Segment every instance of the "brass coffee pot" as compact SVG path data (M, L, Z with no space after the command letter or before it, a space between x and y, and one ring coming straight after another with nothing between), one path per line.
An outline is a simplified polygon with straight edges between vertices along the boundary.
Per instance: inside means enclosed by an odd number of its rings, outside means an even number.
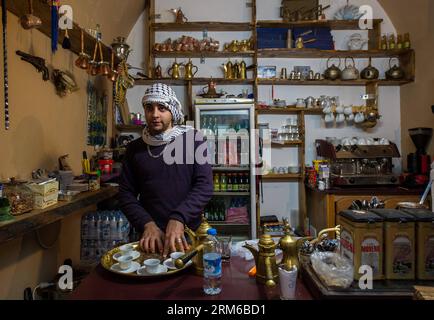
M179 79L180 77L180 68L183 64L182 63L178 64L175 58L175 62L171 65L173 66L169 68L168 71L169 76L173 79Z
M238 71L238 78L241 79L247 79L247 67L245 62L244 60L239 64Z
M222 64L223 66L224 74L224 78L227 79L233 79L233 65L231 61L229 60L226 64Z
M187 263L188 261L192 260L195 271L197 275L203 275L204 268L203 267L203 249L205 244L208 240L207 235L208 237L207 231L212 228L203 215L202 218L202 222L198 229L194 232L186 226L185 231L189 237L192 242L193 249L180 258L175 261L175 266L179 269L183 268Z
M185 79L189 80L193 79L194 75L198 72L198 67L194 65L193 64L190 58L189 61L184 67L185 71ZM195 70L195 71L192 70L196 69Z
M162 69L160 65L161 64L159 64L155 67L154 72L153 78L156 79L161 79L162 77Z
M275 253L276 245L270 235L264 234L266 235L262 235L258 244L259 250L252 246L246 243L243 247L251 251L254 257L257 271L256 276L256 281L259 283L264 284L268 287L274 287L279 276Z
M284 232L285 236L280 239L278 247L282 250L283 256L281 262L284 266L286 268L289 270L293 267L296 266L298 270L300 269L299 262L298 254L299 244L303 241L312 239L308 237L296 239L292 236L291 231L290 225L287 219L283 219L284 223Z

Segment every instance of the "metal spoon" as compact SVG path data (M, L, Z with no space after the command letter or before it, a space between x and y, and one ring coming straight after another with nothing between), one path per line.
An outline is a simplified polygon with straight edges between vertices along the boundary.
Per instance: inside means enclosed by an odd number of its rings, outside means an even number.
M419 203L420 206L423 206L424 203L431 188L434 180L430 180L425 190Z

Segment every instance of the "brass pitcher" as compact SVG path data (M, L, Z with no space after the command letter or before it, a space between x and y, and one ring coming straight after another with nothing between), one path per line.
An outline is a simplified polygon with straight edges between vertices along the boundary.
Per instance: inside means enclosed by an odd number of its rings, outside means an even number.
M285 236L280 239L278 247L282 250L283 254L283 259L282 257L281 264L290 269L295 265L299 271L300 268L298 254L299 244L303 241L312 238L305 238L295 239L291 234L291 230L290 225L287 219L283 219L284 223L284 232Z
M243 59L239 65L239 66L238 70L239 69L238 75L239 77L237 78L242 79L247 79L247 67L245 62Z
M240 67L239 63L237 62L239 61L235 61L234 65L233 63L232 71L233 75L233 79L239 79L240 77L239 73Z
M162 69L159 63L155 68L154 70L154 74L153 78L156 79L161 79L162 77Z
M172 68L171 66L168 71L168 75L173 79L179 79L180 77L180 68L183 64L182 63L178 64L175 58L175 62L172 64Z
M207 231L212 228L203 215L202 218L202 222L198 229L194 232L186 226L185 230L192 242L193 249L180 258L175 261L175 266L179 269L184 267L188 261L192 260L195 271L197 275L203 275L204 268L203 267L203 250L204 246L207 241Z
M189 61L184 67L185 71L185 79L189 80L193 79L194 75L198 72L198 67L194 65L193 64L190 58ZM195 71L192 70L196 69L195 70Z
M246 243L243 247L250 250L254 257L257 271L256 276L256 281L259 283L264 284L268 287L274 287L279 276L275 253L276 245L270 235L262 235L258 244L259 250L252 246Z
M223 64L224 76L225 79L233 79L233 65L231 61L230 60L225 64Z

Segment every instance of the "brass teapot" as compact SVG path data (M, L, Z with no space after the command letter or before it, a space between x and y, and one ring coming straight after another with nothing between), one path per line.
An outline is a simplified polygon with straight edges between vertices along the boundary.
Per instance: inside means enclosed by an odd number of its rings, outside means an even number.
M241 79L247 79L247 66L244 60L242 60L238 67L238 78Z
M175 261L175 266L179 269L183 268L187 263L188 261L192 260L195 271L197 275L203 275L204 268L203 267L203 249L205 244L208 240L207 235L208 237L207 231L212 228L203 215L202 218L202 222L198 229L194 232L186 226L185 231L189 237L192 242L193 249L189 252Z
M173 79L179 79L180 77L180 67L184 64L182 63L178 64L175 58L175 62L171 65L173 66L168 69L168 75Z
M189 61L184 67L185 73L185 79L189 80L193 79L194 75L198 72L198 67L194 65L193 64L190 58ZM196 69L195 70L195 71L192 70Z
M341 61L339 57L339 64L337 67L334 63L332 66L329 66L329 61L334 57L330 57L327 62L327 68L324 73L324 78L328 80L336 80L340 78L341 76L341 68L340 70Z
M274 287L279 276L275 253L276 245L270 235L266 234L261 236L258 246L259 250L252 246L246 243L243 247L248 249L253 255L255 260L256 268L256 281L259 283L264 284L268 287Z

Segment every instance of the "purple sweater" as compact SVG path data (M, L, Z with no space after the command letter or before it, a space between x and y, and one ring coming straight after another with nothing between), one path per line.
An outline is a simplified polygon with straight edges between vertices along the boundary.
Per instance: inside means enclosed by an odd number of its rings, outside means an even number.
M212 169L209 163L200 164L194 159L193 164L188 164L184 150L186 149L186 134L179 137L184 143L183 154L183 164L168 165L163 160L163 154L158 158L154 158L149 154L147 145L142 138L135 140L128 145L123 166L118 197L121 209L131 223L139 232L143 232L144 225L153 220L164 233L169 219L179 220L193 230L197 229L201 222L201 215L204 208L213 195L213 186ZM195 131L198 141L194 142L194 152L200 145L206 156L206 144L199 132ZM164 146L151 147L150 151L155 157L164 151ZM173 153L176 159L176 149Z

